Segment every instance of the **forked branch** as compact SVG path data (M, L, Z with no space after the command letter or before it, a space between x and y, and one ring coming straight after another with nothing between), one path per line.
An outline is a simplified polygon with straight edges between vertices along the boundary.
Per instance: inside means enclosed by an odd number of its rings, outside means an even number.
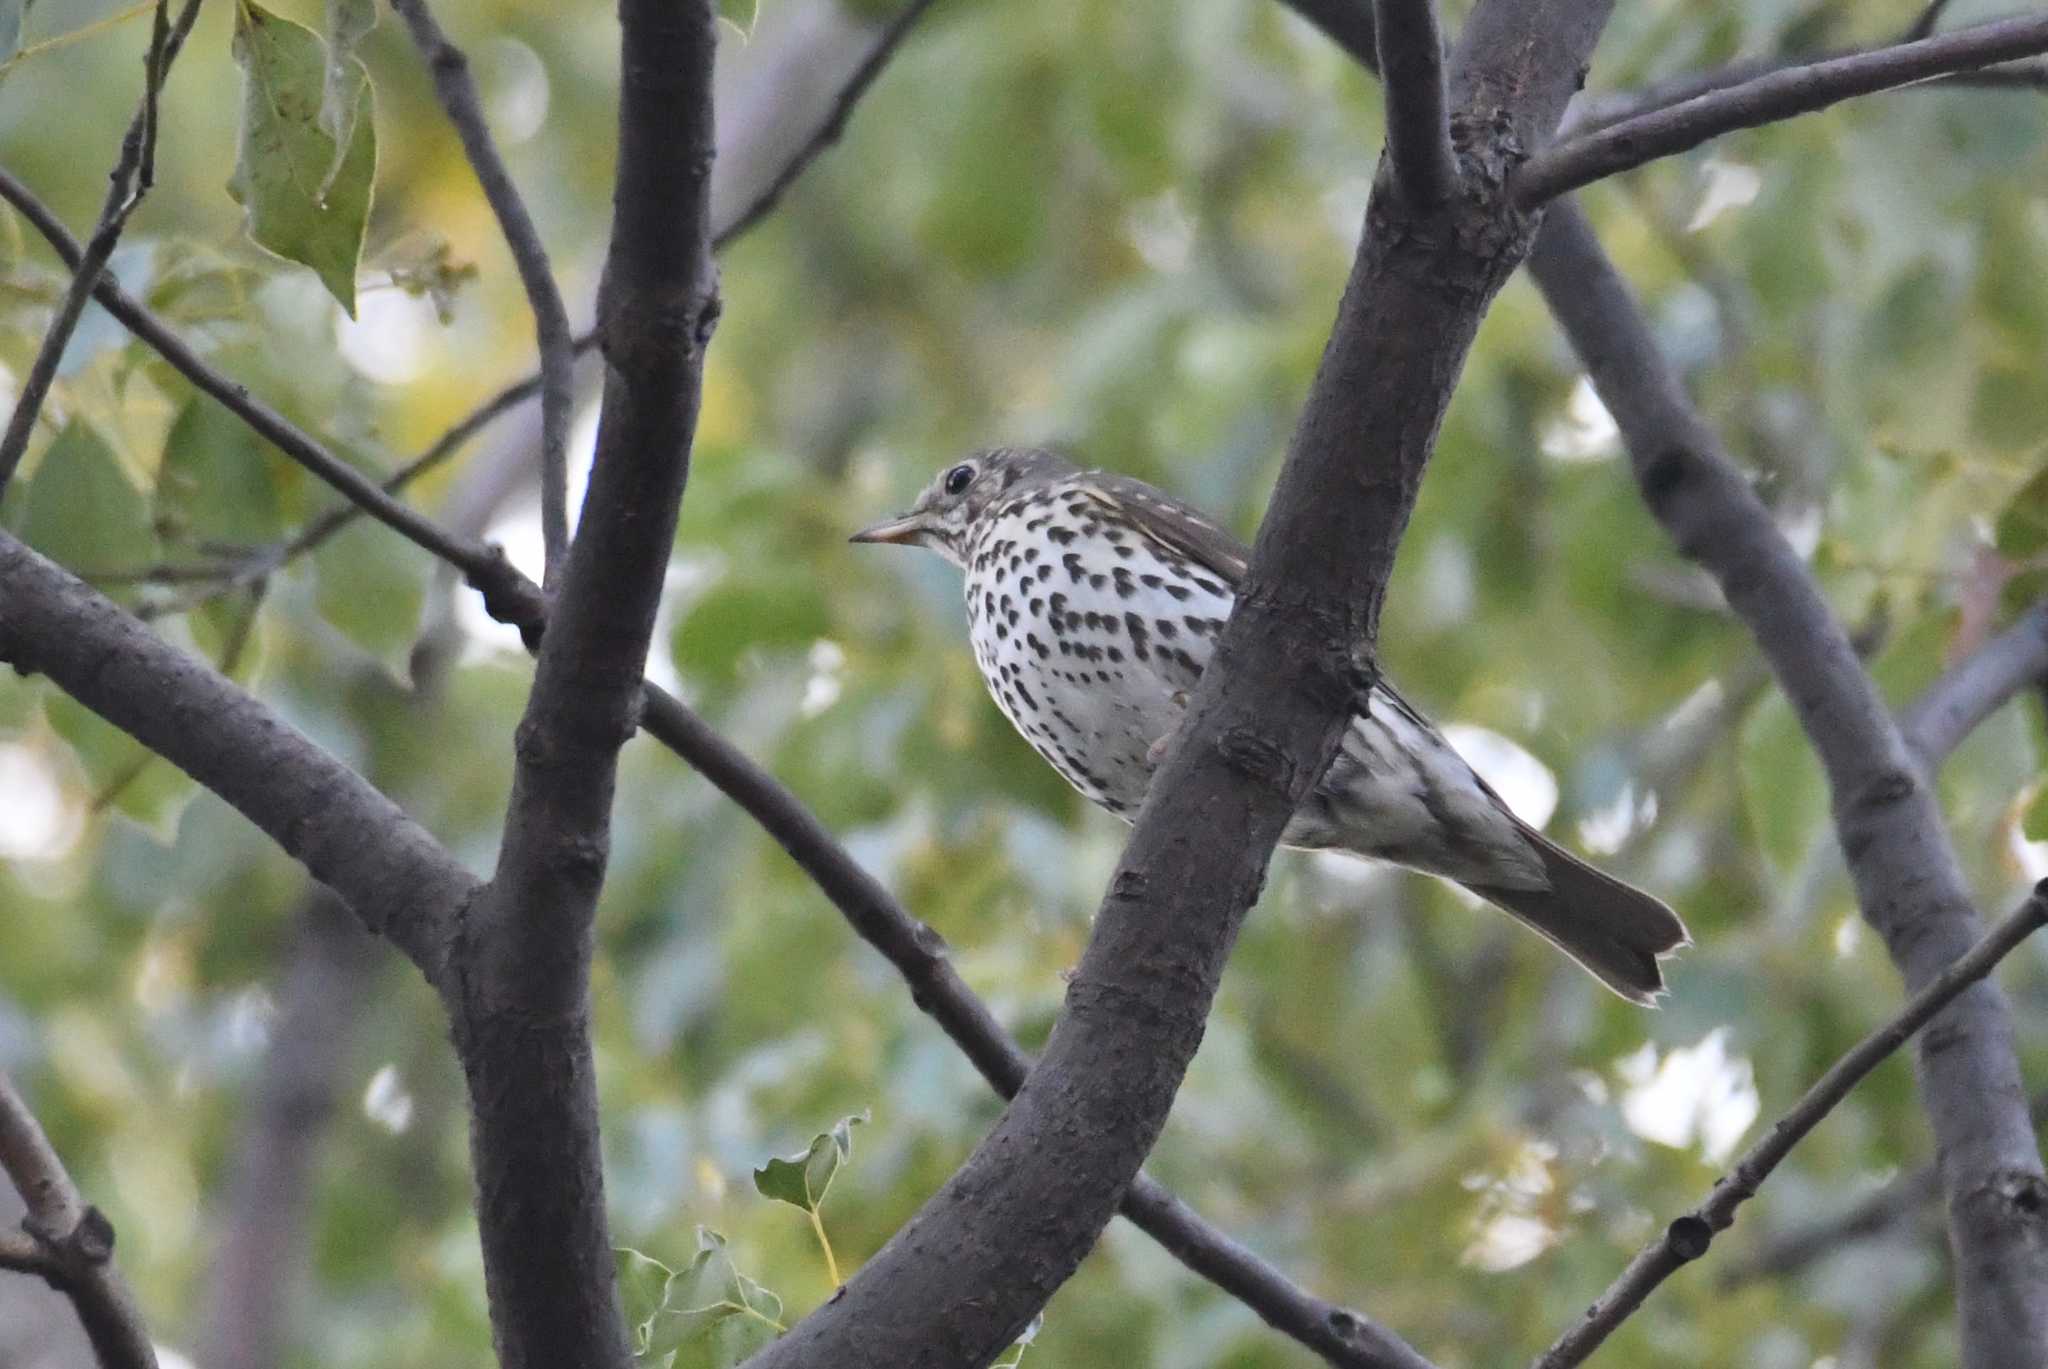
M2048 14L2008 19L1865 52L1779 69L1611 124L1539 152L1514 177L1516 201L1529 209L1593 182L1691 148L1728 132L1777 122L1864 95L2048 52Z

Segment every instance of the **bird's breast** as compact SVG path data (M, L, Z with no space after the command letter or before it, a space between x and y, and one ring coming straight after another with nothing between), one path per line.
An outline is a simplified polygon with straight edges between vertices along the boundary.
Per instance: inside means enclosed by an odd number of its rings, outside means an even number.
M1177 728L1186 698L1206 665L1231 603L1228 587L1135 530L1106 523L1097 504L1051 491L985 522L969 554L966 590L972 640L980 672L1001 709L1035 749L1090 799L1124 816L1136 813L1156 764L1154 743Z

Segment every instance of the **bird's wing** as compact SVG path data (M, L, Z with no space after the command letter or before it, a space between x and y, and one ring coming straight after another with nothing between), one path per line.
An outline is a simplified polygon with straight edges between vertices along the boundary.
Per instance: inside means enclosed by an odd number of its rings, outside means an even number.
M1081 488L1091 497L1122 516L1163 547L1202 566L1235 591L1242 580L1249 560L1249 550L1234 536L1191 507L1135 479L1103 471L1089 471L1080 480Z
M1079 482L1088 495L1123 515L1149 537L1208 570L1235 590L1240 587L1249 561L1249 549L1233 535L1190 506L1130 477L1098 470L1086 472ZM1393 711L1436 745L1456 755L1436 726L1383 676L1375 684L1372 707ZM1472 778L1505 810L1507 806L1475 773Z

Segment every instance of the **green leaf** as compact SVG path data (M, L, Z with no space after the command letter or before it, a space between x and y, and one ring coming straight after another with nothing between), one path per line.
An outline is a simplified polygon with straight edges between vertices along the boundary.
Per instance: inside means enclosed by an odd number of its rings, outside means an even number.
M868 1122L870 1113L864 1112L842 1118L828 1132L816 1135L805 1152L794 1156L772 1158L754 1171L754 1183L762 1195L812 1213L819 1207L840 1167L850 1159L851 1148L850 1135L852 1126Z
M359 110L360 90L364 80L364 69L354 54L377 22L374 0L325 0L326 63L318 122L338 149L348 147ZM328 172L330 179L340 167L341 158L337 155Z
M2023 811L2021 821L2022 834L2030 841L2048 841L2048 783L2039 787Z
M318 581L316 604L322 618L377 659L397 680L409 679L409 656L416 639L432 560L427 554L369 519L358 519L320 545L313 555Z
M653 1320L665 1308L669 1287L677 1272L660 1261L628 1246L614 1249L616 1277L625 1318L635 1337L633 1352L637 1358L646 1355L650 1344Z
M249 0L237 0L234 54L243 72L243 110L237 162L228 191L244 207L249 237L267 250L312 268L352 318L355 313L355 276L362 249L374 183L376 152L372 90L360 61L351 55L340 59L355 83L351 135L341 144L321 123L329 84L327 50L312 31L271 14Z
M665 1290L664 1307L653 1317L645 1350L637 1352L645 1361L671 1360L676 1369L730 1369L781 1333L782 1302L777 1295L735 1268L727 1254L724 1236L707 1228L698 1227L698 1252L688 1267L675 1275Z
M1779 873L1789 873L1801 866L1829 813L1829 796L1825 777L1787 700L1775 691L1760 702L1743 724L1739 738L1738 762L1744 806L1753 837Z
M104 440L84 420L72 419L45 451L28 488L21 539L53 560L82 575L139 567L156 559L156 547L145 500Z
M128 735L61 692L51 688L44 697L44 715L52 730L68 743L89 780L95 810L110 809L134 821L157 842L169 848L175 841L179 820L187 804L200 792L197 783Z
M282 508L270 460L260 439L242 422L209 398L195 395L179 415L168 434L158 471L154 517L155 529L166 541L257 546L276 537L283 528Z
M2048 466L2044 466L2009 499L1997 518L1995 536L1997 550L2004 556L2014 559L2030 558L2048 548Z

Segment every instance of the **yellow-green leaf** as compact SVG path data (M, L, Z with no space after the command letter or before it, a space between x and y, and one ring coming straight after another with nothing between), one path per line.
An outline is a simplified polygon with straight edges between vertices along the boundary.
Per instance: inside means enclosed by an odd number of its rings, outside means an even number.
M355 282L374 185L376 146L371 87L359 60L347 54L338 59L345 70L335 98L344 98L351 81L355 88L347 143L339 143L322 123L330 86L327 48L312 31L265 11L251 0L237 0L234 53L243 73L242 119L237 164L227 189L245 209L246 228L253 241L278 255L311 267L351 317L355 311Z

